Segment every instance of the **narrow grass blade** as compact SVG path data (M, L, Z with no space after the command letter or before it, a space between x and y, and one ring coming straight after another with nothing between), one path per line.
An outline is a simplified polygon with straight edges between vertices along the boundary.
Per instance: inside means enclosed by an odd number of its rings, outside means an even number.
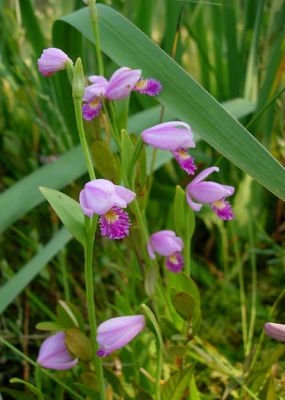
M21 268L19 272L0 288L0 312L1 314L21 292L59 251L70 241L71 237L68 231L63 227L49 242L46 246L41 249L37 255L33 257L30 261Z

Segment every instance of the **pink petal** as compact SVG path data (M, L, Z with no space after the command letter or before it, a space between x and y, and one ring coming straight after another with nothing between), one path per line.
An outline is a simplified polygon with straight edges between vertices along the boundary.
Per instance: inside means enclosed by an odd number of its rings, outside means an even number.
M195 177L190 184L190 185L198 183L202 181L203 180L214 171L219 172L219 168L215 166L208 168L204 170Z
M186 198L189 205L194 211L199 212L201 209L202 208L202 204L196 203L192 200L190 195L189 194L187 190L186 193Z

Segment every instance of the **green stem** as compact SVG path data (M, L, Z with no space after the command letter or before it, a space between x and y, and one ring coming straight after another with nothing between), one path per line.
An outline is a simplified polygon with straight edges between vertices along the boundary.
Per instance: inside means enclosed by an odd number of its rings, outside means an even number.
M144 241L144 248L146 248L149 238L149 234L147 229L146 224L140 209L138 203L137 199L135 199L133 203L133 209L142 234Z
M247 130L263 113L271 106L271 104L285 91L285 87L284 87L274 95L263 107L259 110L257 114L255 114L253 118L249 121L247 125L245 126Z
M36 365L35 370L35 378L36 386L40 393L40 394L42 393L42 389L41 372L41 367L38 365ZM44 400L44 397L39 395L39 400Z
M236 238L234 226L234 222L231 225L232 230L232 234L233 246L235 257L237 261L238 269L239 283L240 299L241 307L242 327L242 331L244 350L246 350L247 340L247 311L246 306L245 289L244 285L243 266L241 258L240 251Z
M63 284L65 300L69 302L70 300L70 292L68 280L67 266L66 263L66 252L64 248L59 255L59 260L61 271Z
M148 306L142 303L141 307L143 311L152 324L154 328L156 334L157 352L157 364L156 375L155 392L155 396L156 400L161 400L161 376L162 372L163 352L163 341L159 325L157 321L155 316Z
M77 126L81 145L83 152L89 176L91 180L95 180L95 174L90 154L88 146L85 135L83 122L82 115L82 102L81 98L75 97L73 97L75 112Z
M100 399L105 400L105 395L104 380L102 363L100 358L96 356L96 335L97 329L96 312L94 298L93 270L93 256L94 240L97 224L98 217L93 217L92 222L86 218L86 231L87 235L85 249L85 274L86 294L88 314L88 317L90 325L91 337L91 341L93 349L92 361L95 369L100 392Z
M251 349L254 332L255 323L256 319L256 312L257 290L257 276L256 263L256 259L255 255L253 251L254 247L254 239L252 222L250 219L249 226L249 234L250 254L250 258L252 277L252 291L251 312L251 316L249 328L248 339L246 351L246 355L250 353Z
M93 32L95 40L95 46L98 64L99 74L103 76L104 74L104 68L101 49L101 45L99 29L98 20L98 14L96 4L95 5L96 0L89 0L89 5L90 17L93 30Z
M106 105L105 101L102 101L103 105L103 109L105 113L105 115L107 119L108 124L111 131L111 133L119 149L121 148L121 145L120 134L117 129L114 128L112 122L110 115L110 114ZM115 125L115 122L114 123Z
M76 393L76 392L59 379L57 378L46 370L42 368L41 372L43 374L51 379L66 390L68 392L76 398L82 400L84 400L84 398ZM14 346L10 343L0 336L0 342L22 358L23 359L35 367L38 365L37 363Z

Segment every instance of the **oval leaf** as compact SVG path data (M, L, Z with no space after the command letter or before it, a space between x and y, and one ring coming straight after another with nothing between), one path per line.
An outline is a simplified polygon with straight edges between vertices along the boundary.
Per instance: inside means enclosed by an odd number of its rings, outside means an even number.
M40 187L40 191L49 203L56 213L62 222L72 235L84 246L85 242L85 231L84 226L85 222L84 215L80 207L79 203L74 200L68 196L56 190L51 189L43 187Z

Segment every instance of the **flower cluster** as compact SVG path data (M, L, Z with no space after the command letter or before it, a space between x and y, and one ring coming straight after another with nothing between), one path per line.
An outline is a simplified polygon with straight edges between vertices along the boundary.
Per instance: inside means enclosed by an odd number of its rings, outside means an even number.
M160 82L153 79L142 79L142 70L136 69L134 70L127 67L122 67L113 73L109 81L102 76L90 76L88 79L91 84L86 87L83 99L84 104L82 105L83 116L85 120L91 120L95 118L99 115L103 105L104 100L112 101L116 100L120 100L129 96L132 90L134 91L151 96L155 96L159 94L161 90L161 86Z
M136 193L120 185L116 185L105 179L95 179L86 183L80 193L79 200L82 211L89 219L98 214L101 235L113 239L122 239L129 235L131 223L127 212L123 210L135 199ZM91 120L97 117L100 113L105 101L116 101L127 97L134 91L151 96L155 96L159 94L162 88L161 83L154 79L143 79L141 70L123 67L115 71L108 81L104 76L90 76L88 80L90 84L86 87L83 96L82 113L85 120ZM148 144L158 149L170 151L181 167L189 175L194 175L197 168L188 150L195 147L194 137L191 128L187 123L179 121L171 121L156 125L143 131L141 136L144 143ZM220 170L216 167L210 167L199 173L186 187L186 197L189 205L195 212L200 211L203 204L209 204L218 217L224 220L229 220L233 218L233 213L230 205L226 198L234 194L234 187L204 180L212 173ZM97 340L99 347L97 351L97 356L104 357L129 343L145 326L145 318L142 314L113 318L102 323L97 330ZM156 254L166 258L166 266L170 272L178 273L183 269L184 261L182 254L184 245L182 239L172 230L162 230L152 234L147 244L147 249L150 259L155 259ZM48 338L42 343L37 361L41 367L62 370L72 368L79 362L78 358L68 349L65 338L65 332L61 331ZM43 51L38 63L40 73L44 76L50 76L57 72L73 65L69 57L60 49L51 48ZM278 338L282 336L279 328L266 329Z

